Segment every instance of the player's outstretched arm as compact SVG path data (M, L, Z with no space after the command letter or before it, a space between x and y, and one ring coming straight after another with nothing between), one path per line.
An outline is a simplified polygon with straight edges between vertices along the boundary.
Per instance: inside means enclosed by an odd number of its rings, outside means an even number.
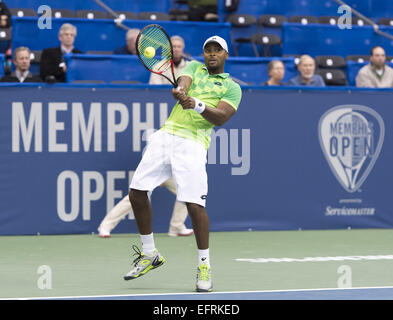
M217 108L213 108L206 106L205 110L200 114L207 120L217 126L220 126L224 124L235 114L236 110L231 105L224 101L220 101L217 106Z
M231 105L224 101L220 101L217 106L217 108L212 108L208 106L205 106L203 111L199 113L207 120L216 126L220 126L227 122L235 113L237 111ZM185 96L187 97L181 97L180 103L184 109L191 109L198 110L198 105L197 107L195 103L202 102L197 99L191 97Z

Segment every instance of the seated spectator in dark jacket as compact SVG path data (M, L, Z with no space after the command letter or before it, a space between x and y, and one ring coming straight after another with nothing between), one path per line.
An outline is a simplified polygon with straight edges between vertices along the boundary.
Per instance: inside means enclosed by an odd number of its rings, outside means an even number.
M126 44L123 46L115 49L113 53L116 54L129 54L134 55L137 53L136 50L136 39L140 31L139 29L131 29L127 31L126 36Z
M34 75L29 71L30 67L30 52L29 48L25 47L18 47L14 52L14 57L13 62L16 68L14 72L1 78L1 82L17 82L21 83L34 82L41 82L41 78L37 75Z
M11 13L10 11L4 2L0 1L0 27L3 28L9 28L11 25Z
M298 86L311 86L324 87L325 85L323 78L320 75L314 74L315 70L315 61L311 56L307 55L302 55L300 59L298 66L299 75L289 80L289 85Z
M83 53L74 47L74 43L77 32L76 27L68 23L64 23L60 28L58 37L61 43L59 47L50 48L44 49L41 56L40 67L40 74L41 78L45 81L51 81L50 77L55 77L52 81L59 82L66 82L66 73L67 67L64 59L64 55L75 53Z
M268 73L269 79L265 82L261 84L264 86L280 86L285 85L281 82L284 77L285 73L285 68L283 62L279 60L273 60L269 62L268 67Z

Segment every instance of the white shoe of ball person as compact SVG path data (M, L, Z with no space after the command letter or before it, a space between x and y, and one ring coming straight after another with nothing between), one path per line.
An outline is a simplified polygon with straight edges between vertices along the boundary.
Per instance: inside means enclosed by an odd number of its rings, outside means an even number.
M170 230L168 233L168 235L173 237L180 236L189 236L193 234L193 229L190 229L186 228L184 229L183 229L179 231L174 231Z
M112 235L110 235L110 231L106 230L102 228L101 228L97 231L99 231L99 237L104 238L108 238Z

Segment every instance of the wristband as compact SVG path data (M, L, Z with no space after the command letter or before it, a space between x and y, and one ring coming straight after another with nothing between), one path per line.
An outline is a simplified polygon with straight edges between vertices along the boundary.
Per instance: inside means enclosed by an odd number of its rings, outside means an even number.
M205 110L206 106L204 102L196 98L193 98L195 102L195 105L194 110L198 113L200 114Z

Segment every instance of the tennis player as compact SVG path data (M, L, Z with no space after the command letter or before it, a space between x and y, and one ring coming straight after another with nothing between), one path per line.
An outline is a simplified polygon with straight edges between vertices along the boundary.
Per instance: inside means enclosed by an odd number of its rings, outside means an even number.
M137 256L132 270L124 276L125 280L135 279L160 266L166 261L156 248L152 230L152 210L146 193L158 186L173 175L177 188L177 200L186 203L194 231L198 250L198 260L196 290L200 292L209 292L213 289L209 253L209 219L205 208L208 189L206 167L207 150L210 143L210 134L213 127L223 125L235 114L241 99L241 88L224 71L225 63L228 57L228 47L226 41L217 35L207 39L203 46L204 64L196 61L190 62L183 70L178 79L178 89L172 89L173 97L178 100L169 117L161 129L151 135L143 157L136 170L131 183L129 195L142 243L142 253L137 247L133 246Z

